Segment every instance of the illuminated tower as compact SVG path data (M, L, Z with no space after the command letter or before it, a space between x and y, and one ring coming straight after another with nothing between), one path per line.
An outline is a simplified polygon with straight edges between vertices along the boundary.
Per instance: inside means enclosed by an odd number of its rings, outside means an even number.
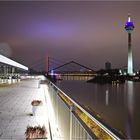
M131 38L131 34L134 28L134 25L132 21L131 23L131 18L129 13L128 16L128 20L125 25L125 29L128 33L128 63L127 72L129 75L133 75L133 64L132 51Z

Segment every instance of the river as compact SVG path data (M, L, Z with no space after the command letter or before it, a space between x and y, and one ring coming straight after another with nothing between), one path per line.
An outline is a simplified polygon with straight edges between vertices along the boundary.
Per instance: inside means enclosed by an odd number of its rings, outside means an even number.
M88 83L85 81L67 81L63 80L65 81L57 82L57 86L62 90L69 96L81 104L87 106L93 110L100 115L107 124L118 131L124 134L129 138L135 138L140 139L140 88L140 84L139 82L135 82L129 81L123 84L116 85L106 84L100 85L102 84Z

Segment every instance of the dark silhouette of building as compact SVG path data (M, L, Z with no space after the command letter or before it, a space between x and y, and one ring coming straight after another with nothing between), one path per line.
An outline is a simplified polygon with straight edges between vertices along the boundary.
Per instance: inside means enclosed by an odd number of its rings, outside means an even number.
M110 70L111 68L111 63L110 62L106 62L105 65L105 70Z

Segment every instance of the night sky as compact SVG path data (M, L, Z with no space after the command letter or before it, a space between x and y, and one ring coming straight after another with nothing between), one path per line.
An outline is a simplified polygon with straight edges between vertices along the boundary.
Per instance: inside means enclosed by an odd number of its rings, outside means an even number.
M41 2L37 1L35 2L31 1L29 2L25 1L5 2L0 1L0 52L13 59L27 66L40 70L44 70L45 66L45 62L46 56L48 56L58 62L54 62L53 67L59 65L72 60L80 63L92 68L96 70L103 68L106 61L110 61L113 68L118 68L127 66L127 33L124 28L125 23L127 19L128 12L132 13L131 14L132 20L134 22L135 28L132 35L132 41L134 64L135 69L140 69L140 10L140 2L133 2L129 1L119 2L111 2L103 1L105 2L89 1L90 2L80 1L67 2L61 1L45 1Z

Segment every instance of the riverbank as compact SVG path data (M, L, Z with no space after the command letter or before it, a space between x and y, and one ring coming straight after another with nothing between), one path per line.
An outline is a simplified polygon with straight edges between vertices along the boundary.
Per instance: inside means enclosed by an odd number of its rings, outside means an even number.
M98 75L96 76L92 79L88 80L87 82L93 83L104 84L108 83L111 84L118 84L125 83L125 81L127 81L140 82L140 77L139 76L135 76L121 75L114 76L106 75Z

